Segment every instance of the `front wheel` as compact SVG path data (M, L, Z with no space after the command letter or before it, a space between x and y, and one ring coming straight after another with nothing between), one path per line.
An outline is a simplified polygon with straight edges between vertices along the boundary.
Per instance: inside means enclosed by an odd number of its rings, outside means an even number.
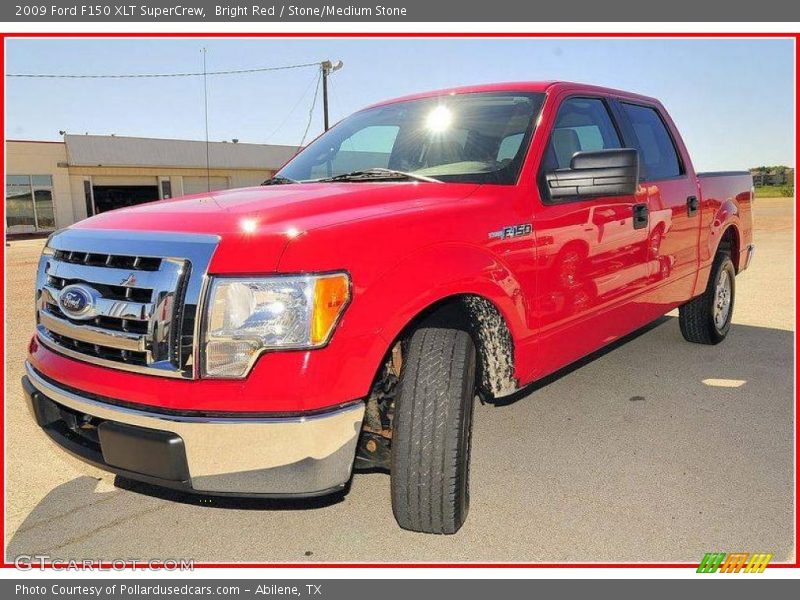
M475 390L476 366L476 350L470 335L463 331L452 329L422 328L414 333L409 343L395 400L391 464L391 492L393 512L399 525L405 529L421 532L441 534L454 534L465 521L469 506L469 468L472 418Z
M730 328L735 296L735 269L730 257L727 253L720 253L716 257L711 270L707 287L703 294L680 307L679 312L680 329L685 339L690 342L710 345L719 344L727 335Z

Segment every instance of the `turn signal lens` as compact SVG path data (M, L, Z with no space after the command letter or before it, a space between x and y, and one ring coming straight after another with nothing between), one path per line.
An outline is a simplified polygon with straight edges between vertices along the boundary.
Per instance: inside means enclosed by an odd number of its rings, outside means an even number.
M348 277L342 273L330 276L322 276L316 280L314 290L313 309L310 336L312 345L317 346L326 342L342 311L350 299L350 289Z

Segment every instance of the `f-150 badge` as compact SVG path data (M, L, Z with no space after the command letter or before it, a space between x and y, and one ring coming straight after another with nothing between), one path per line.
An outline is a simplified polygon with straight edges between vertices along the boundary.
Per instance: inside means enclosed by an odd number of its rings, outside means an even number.
M528 235L532 233L532 224L528 223L516 225L507 226L495 231L489 233L489 239L504 239Z

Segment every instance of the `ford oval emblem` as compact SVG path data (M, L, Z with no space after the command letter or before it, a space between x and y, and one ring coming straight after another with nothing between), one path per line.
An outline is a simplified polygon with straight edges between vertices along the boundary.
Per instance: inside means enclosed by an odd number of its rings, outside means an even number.
M61 290L59 297L59 305L62 311L68 316L74 318L85 318L91 312L94 307L94 299L93 295L89 289L80 285L69 285Z

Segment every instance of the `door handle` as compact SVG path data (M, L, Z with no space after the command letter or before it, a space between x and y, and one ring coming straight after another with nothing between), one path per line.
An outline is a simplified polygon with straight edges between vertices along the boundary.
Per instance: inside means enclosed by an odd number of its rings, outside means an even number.
M649 210L647 204L637 204L633 206L633 225L634 229L639 229L647 227L649 219Z
M687 199L687 213L689 217L696 215L698 211L699 205L699 199L695 196L689 196Z

